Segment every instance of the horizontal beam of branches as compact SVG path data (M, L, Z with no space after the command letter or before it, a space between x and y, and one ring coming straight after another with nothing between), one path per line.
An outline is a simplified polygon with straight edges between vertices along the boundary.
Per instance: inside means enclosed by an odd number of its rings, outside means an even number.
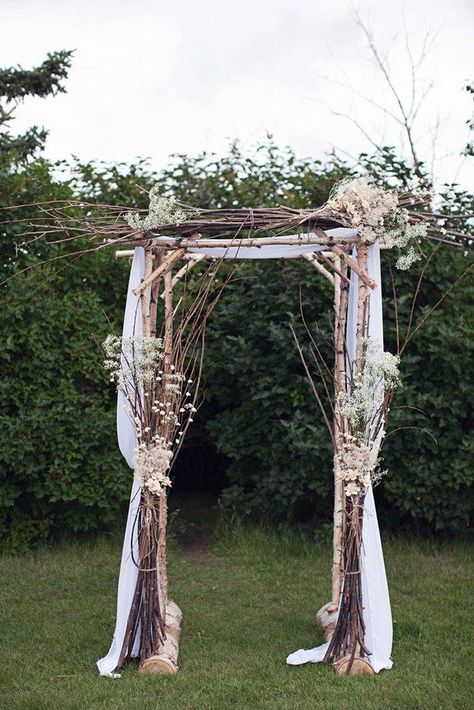
M326 205L305 209L293 209L285 206L249 208L201 209L179 204L185 217L177 223L146 224L148 209L136 210L132 216L142 226L132 227L126 218L131 211L123 206L110 205L71 200L30 205L38 211L34 219L21 220L24 224L23 236L24 240L18 248L26 248L35 241L45 238L50 245L87 239L102 246L106 243L137 243L145 238L154 238L160 235L184 239L199 234L211 239L230 236L237 239L245 234L259 236L284 234L293 231L299 233L316 233L335 228L352 226L335 218ZM407 210L412 223L422 220L428 223L429 238L436 236L438 219L446 220L442 235L448 243L460 240L464 235L451 225L446 229L446 221L449 217L430 212L428 200L408 193L398 195L398 206ZM1 222L12 222L7 210L0 210Z

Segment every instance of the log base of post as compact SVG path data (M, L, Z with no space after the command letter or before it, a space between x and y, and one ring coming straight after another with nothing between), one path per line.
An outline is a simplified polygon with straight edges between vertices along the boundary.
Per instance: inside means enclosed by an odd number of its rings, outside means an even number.
M141 662L138 671L140 673L164 674L173 675L177 673L178 669L177 663L179 651L179 642L181 629L182 613L180 609L175 602L169 601L167 606L166 625L166 638L164 642L158 649L158 653L148 658Z
M361 675L366 674L373 675L375 672L371 665L367 660L360 657L354 658L352 665L349 671L348 670L350 663L351 655L346 655L333 664L333 669L337 675Z
M317 622L322 626L325 641L329 641L333 633L337 619L337 608L331 601L319 609L316 615Z
M155 655L150 657L141 663L138 670L139 673L162 674L166 674L173 675L177 673L178 667L168 658L160 654L161 655Z

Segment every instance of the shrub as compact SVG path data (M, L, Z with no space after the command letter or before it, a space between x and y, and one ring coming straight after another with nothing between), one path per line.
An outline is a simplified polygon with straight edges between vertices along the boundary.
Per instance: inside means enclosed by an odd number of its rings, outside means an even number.
M8 308L2 312L0 329L4 334L0 356L2 379L0 383L0 424L2 431L0 442L0 525L11 546L18 548L37 540L57 535L61 532L78 533L110 528L129 493L130 477L115 444L113 433L115 424L115 396L102 369L100 350L97 344L109 329L103 308L110 310L110 304L104 304L97 292L86 285L79 289L66 287L64 280L52 279L51 270L42 268L14 279L8 291Z

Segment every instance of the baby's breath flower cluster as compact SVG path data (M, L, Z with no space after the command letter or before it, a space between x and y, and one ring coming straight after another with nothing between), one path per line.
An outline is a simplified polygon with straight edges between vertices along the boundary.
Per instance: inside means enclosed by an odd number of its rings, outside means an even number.
M174 197L164 197L159 194L158 187L151 187L149 194L149 208L147 216L142 219L139 213L135 212L129 212L124 215L124 219L132 229L145 231L155 229L161 226L171 224L178 225L186 221L194 214L192 210L185 210L177 203Z
M357 230L362 239L369 243L379 242L381 246L390 248L397 247L401 252L396 264L398 269L406 269L420 257L415 245L419 239L426 237L426 227L423 223L411 224L408 211L398 206L398 194L396 190L388 190L378 186L369 177L359 177L351 179L345 179L336 185L326 205L327 210L336 218Z
M337 408L339 413L346 417L349 423L354 427L362 431L373 423L379 414L383 399L384 391L391 390L400 385L399 368L399 357L388 352L380 351L378 344L373 338L367 338L365 342L365 355L363 371L361 376L355 378L354 386L351 394L343 393L338 397Z
M427 232L426 225L422 223L414 224L410 224L408 212L404 209L400 209L391 216L391 226L387 228L379 239L379 243L383 246L390 248L397 247L401 252L395 264L396 268L400 270L408 270L414 262L418 261L421 257L420 252L415 246L420 239L425 239Z
M362 440L358 439L354 436L346 434L339 455L340 475L344 483L344 490L347 497L356 496L364 491L370 484L373 478L372 474L378 466L378 460L375 451L371 448Z
M179 446L184 433L186 423L192 422L196 409L192 401L192 395L188 388L194 383L183 374L177 371L174 365L165 365L164 346L161 338L138 336L125 338L109 335L103 344L105 356L104 366L119 391L123 393L126 408L134 422L138 443L138 447L135 454L135 475L139 484L157 495L166 487L171 485L171 481L166 474L170 467L174 452Z
M125 338L109 334L102 345L105 354L104 367L109 373L111 381L116 383L118 389L124 387L132 381L139 385L147 385L151 383L164 358L163 340L159 338L140 336L134 336Z

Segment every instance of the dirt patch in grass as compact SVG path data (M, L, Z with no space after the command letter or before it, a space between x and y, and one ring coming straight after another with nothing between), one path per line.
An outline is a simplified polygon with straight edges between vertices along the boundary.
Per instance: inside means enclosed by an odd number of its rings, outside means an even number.
M201 561L209 563L213 555L212 546L210 540L206 537L190 537L179 540L179 546L184 556L188 558L197 558Z

